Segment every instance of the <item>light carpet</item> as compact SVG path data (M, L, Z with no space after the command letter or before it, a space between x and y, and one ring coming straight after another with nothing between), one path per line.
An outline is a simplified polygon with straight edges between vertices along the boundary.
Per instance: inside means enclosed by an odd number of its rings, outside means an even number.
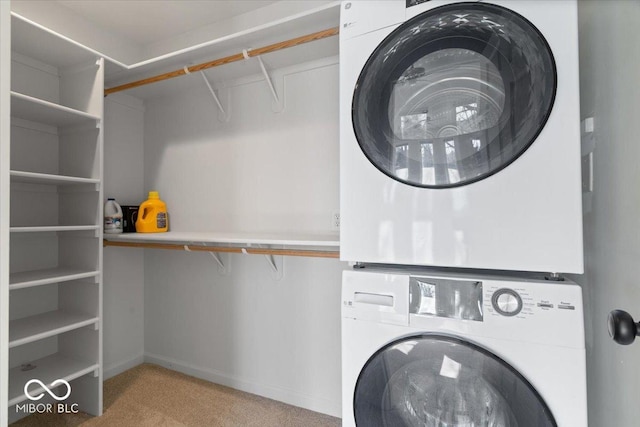
M269 399L208 382L151 364L142 364L104 382L104 409L102 417L92 417L86 414L38 414L29 416L11 425L13 427L50 427L73 427L77 426L90 427L98 426L103 427L152 427L165 426L169 427L190 426L215 427L219 426L230 427L242 426L307 427L340 426L340 419L289 405Z

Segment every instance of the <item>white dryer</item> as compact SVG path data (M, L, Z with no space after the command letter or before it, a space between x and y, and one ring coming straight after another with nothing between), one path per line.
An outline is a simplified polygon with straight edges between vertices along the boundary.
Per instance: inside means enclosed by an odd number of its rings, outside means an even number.
M399 270L383 272L345 271L343 278L342 339L343 399L342 426L401 426L587 427L587 410L584 333L581 291L577 285L569 283L553 283L532 279L500 277L448 276L422 272L404 272Z
M342 2L340 36L341 256L344 261L545 272L583 273L583 261L577 14L577 0L502 0L464 2L435 0L357 1Z

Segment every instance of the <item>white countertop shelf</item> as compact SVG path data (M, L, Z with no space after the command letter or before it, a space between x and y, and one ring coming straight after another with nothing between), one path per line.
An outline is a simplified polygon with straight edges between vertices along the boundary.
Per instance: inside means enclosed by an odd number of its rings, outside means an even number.
M24 393L24 384L35 377L48 386L54 381L61 379L70 381L99 369L99 364L92 361L86 361L69 358L56 353L52 355L30 362L36 368L22 372L20 365L14 368L9 370L9 399L8 406L14 405L27 399ZM31 394L35 395L45 390L42 387L29 388Z
M9 289L12 290L49 284L89 278L98 276L100 272L90 270L73 268L59 267L58 268L38 270L15 273L10 273L9 280Z
M242 233L208 232L187 232L171 231L163 233L138 233L104 234L103 239L113 241L155 243L161 243L206 244L210 243L249 246L256 245L310 247L318 247L339 248L339 234L316 235L312 234L305 235L281 234Z
M48 174L13 170L10 173L11 181L16 182L34 184L58 185L91 184L99 184L101 180L97 179L69 176Z
M11 116L14 117L41 123L53 126L59 126L78 125L90 123L96 123L100 121L100 117L81 111L77 110L51 102L12 91L11 92Z
M11 321L10 326L9 348L11 348L53 336L89 325L98 323L99 318L89 314L59 310L44 313L24 318Z

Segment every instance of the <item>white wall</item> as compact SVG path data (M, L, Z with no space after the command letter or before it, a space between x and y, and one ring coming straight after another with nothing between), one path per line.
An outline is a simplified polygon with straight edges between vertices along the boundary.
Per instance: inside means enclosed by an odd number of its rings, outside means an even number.
M320 61L307 65L320 67L301 73L299 67L272 74L274 82L285 72L291 73L285 77L285 112L273 114L271 95L267 85L262 79L230 88L230 104L223 91L221 98L232 116L228 123L219 121L217 107L200 76L186 76L192 83L191 89L175 96L148 102L145 119L145 191L158 190L162 199L169 204L171 227L176 230L236 231L330 233L331 229L331 212L338 211L339 206L337 62Z
M640 413L637 398L640 393L640 375L636 369L640 354L640 341L628 347L617 345L609 338L606 325L607 315L612 309L624 309L634 316L636 321L640 320L640 287L637 282L640 275L640 243L637 238L640 227L640 180L637 103L640 98L640 38L636 26L640 19L640 1L599 1L581 0L579 4L581 87L581 114L583 118L593 116L595 120L596 149L594 156L594 179L593 208L585 217L585 238L586 272L582 280L586 299L587 359L590 426L637 426Z
M231 272L226 276L219 275L214 260L207 254L147 250L145 258L145 344L146 360L218 383L340 417L340 292L342 263L336 260L286 257L284 261L284 276L280 281L272 279L268 265L263 256L231 256Z
M144 350L144 261L143 250L137 249L106 247L103 252L103 273L104 365L105 379L110 377L142 362ZM104 163L104 198L113 197L122 205L137 205L144 199L143 181L144 177L143 160L143 146L144 108L141 100L122 94L114 94L105 98Z
M147 101L145 119L145 190L157 190L168 206L171 229L198 231L308 233L331 233L331 212L338 212L339 194L338 167L338 67L335 58L274 73L273 79L284 78L285 111L273 113L271 97L265 81L250 79L230 88L229 98L222 97L232 114L229 122L219 122L217 108L201 78L193 78L193 87L183 94ZM340 415L340 301L341 271L347 266L337 260L286 257L284 261L284 276L280 281L274 279L264 256L230 256L231 270L226 276L220 274L214 261L208 254L145 250L145 359L217 382L333 415Z

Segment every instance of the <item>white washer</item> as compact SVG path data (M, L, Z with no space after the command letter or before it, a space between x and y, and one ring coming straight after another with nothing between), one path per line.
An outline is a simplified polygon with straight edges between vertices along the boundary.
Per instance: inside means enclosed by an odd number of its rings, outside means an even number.
M570 282L551 282L529 278L490 277L397 271L344 271L342 320L343 426L452 426L587 427L586 369L581 288Z
M521 271L583 273L580 131L578 65L577 2L573 0L553 1L528 0L459 2L431 0L355 1L342 3L340 40L341 256L345 261Z

